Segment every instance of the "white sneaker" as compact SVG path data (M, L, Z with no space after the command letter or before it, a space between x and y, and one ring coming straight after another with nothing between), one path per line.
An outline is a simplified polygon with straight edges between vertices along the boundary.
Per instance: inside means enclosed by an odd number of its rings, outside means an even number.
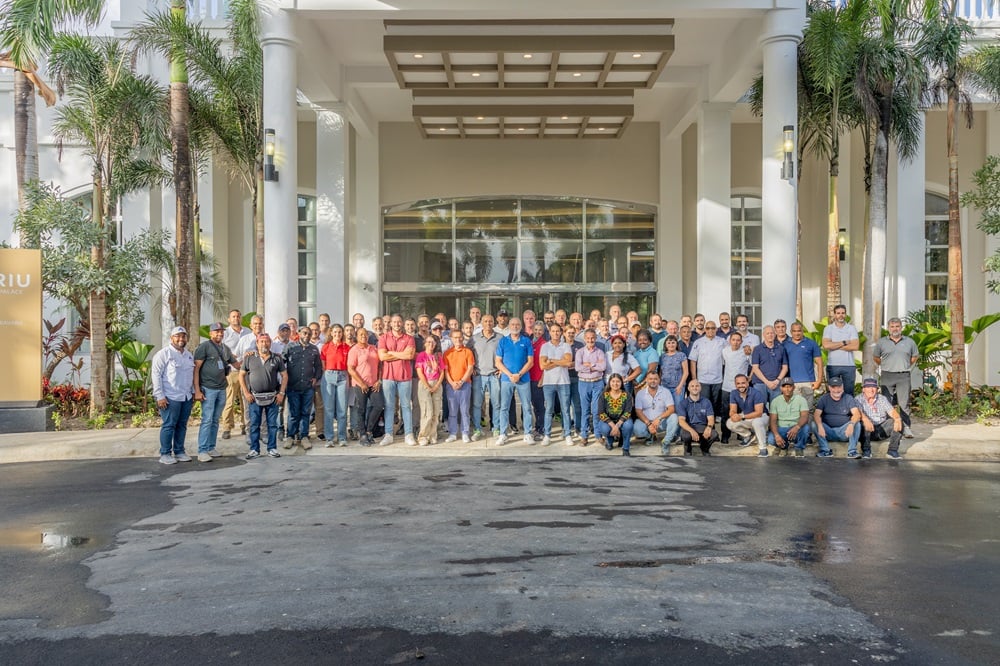
M471 443L471 437L467 434L463 434L462 437L462 442L465 443Z
M449 443L454 442L458 440L458 437L455 435L449 435L444 441L446 442L444 443Z
M379 446L387 446L393 444L393 436L390 434L386 434L379 443Z
M160 456L159 461L162 464L169 465L176 464L177 460L173 456L169 454L165 454Z
M551 443L551 438L548 436L544 436L541 443L542 446L549 446Z
M419 446L425 446L429 445L429 439L425 437L418 438L418 442Z
M497 446L503 446L507 443L508 439L506 435L500 435L497 439Z
M180 454L175 454L174 459L178 462L191 462L192 458L186 453L182 453Z
M198 453L198 461L203 463L208 462L212 462L213 458L211 455L206 452Z
M524 435L523 441L527 444L534 445L535 443L534 436L529 433Z
M910 427L911 426L904 426L903 431L902 433L904 438L910 439L914 438L914 435Z
M564 443L568 446L573 446L576 444L571 436L566 436L564 440Z
M417 442L412 434L407 434L404 439L404 442L409 446L416 446Z
M214 459L215 458L221 457L221 453L216 450L218 449L213 448L207 452L209 456L210 456Z

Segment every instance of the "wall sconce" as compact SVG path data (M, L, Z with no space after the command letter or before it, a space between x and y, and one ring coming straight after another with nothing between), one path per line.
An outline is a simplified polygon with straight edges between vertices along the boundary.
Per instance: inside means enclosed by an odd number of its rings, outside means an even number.
M274 165L275 145L275 130L267 127L264 134L264 181L278 182L278 172Z
M781 174L782 179L790 181L794 179L794 163L793 159L794 149L794 127L786 124L783 128L783 152L784 156Z
M840 228L838 233L838 237L839 259L841 262L846 261L847 256L846 252L847 240L847 230L844 228Z

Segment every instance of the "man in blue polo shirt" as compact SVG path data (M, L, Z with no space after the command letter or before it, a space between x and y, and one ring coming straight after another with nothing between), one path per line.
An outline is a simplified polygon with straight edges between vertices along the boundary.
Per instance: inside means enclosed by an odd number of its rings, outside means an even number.
M688 394L678 400L677 405L678 424L680 428L680 435L686 456L692 455L692 442L698 442L703 456L709 456L711 445L717 440L718 436L714 429L715 419L715 411L711 402L703 396L701 383L696 379L692 379L688 384Z
M534 349L530 339L521 335L521 319L511 318L508 324L510 334L502 338L497 346L495 364L500 376L501 401L498 422L500 434L497 444L501 446L507 443L507 431L510 419L509 414L514 392L517 391L521 404L525 444L534 444L531 394L529 372L534 360Z
M817 457L832 457L833 453L829 446L828 441L839 441L848 442L848 458L859 458L857 447L860 434L861 413L853 397L845 393L844 380L837 374L828 379L829 391L818 400L814 414L814 424L820 450Z
M816 342L804 336L803 325L799 322L793 322L790 329L790 336L784 341L783 346L786 352L788 364L788 375L794 383L795 393L803 397L811 410L815 404L815 393L820 389L823 379L823 372L822 353Z
M760 389L750 386L748 376L739 373L734 380L735 390L729 393L729 398L727 428L740 437L740 446L750 446L752 436L756 436L759 452L758 457L768 457L766 434L769 418L765 411L766 397Z
M763 342L753 349L751 360L751 370L752 384L765 396L767 400L771 400L780 395L780 380L788 374L787 356L784 347L776 341L775 327L768 325L763 328L762 333Z

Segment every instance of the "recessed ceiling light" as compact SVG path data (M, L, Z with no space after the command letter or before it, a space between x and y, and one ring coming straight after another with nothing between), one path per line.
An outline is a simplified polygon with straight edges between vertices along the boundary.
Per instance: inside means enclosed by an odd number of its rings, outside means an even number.
M481 76L482 75L478 72L473 72L472 75L472 77L477 78Z
M564 116L566 115L560 117L562 118L560 119L564 120L568 120L568 116Z
M518 127L518 131L522 132L526 129L522 127L520 127L519 129Z
M603 131L601 132L605 131L605 128L604 127L600 127L599 126L598 131Z
M633 53L632 56L635 59L641 58L643 54L639 53Z
M573 75L573 77L581 77L582 75L582 73L580 72L574 72Z
M439 131L443 132L447 130L446 129L445 127L441 127L440 126Z
M476 119L481 121L484 120L484 116L477 116Z
M527 53L522 56L525 59L532 59L533 57L533 55L529 53Z
M425 56L424 55L420 53L416 53L412 56L416 59L421 59Z

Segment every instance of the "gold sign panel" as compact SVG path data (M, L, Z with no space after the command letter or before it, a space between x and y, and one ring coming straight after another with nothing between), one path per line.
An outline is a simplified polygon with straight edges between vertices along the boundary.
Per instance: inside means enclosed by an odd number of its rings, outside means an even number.
M24 249L0 249L0 338L4 341L0 348L0 365L3 369L3 377L0 383L0 403L15 403L19 406L36 406L42 399L41 377L42 370L42 263L40 250Z

